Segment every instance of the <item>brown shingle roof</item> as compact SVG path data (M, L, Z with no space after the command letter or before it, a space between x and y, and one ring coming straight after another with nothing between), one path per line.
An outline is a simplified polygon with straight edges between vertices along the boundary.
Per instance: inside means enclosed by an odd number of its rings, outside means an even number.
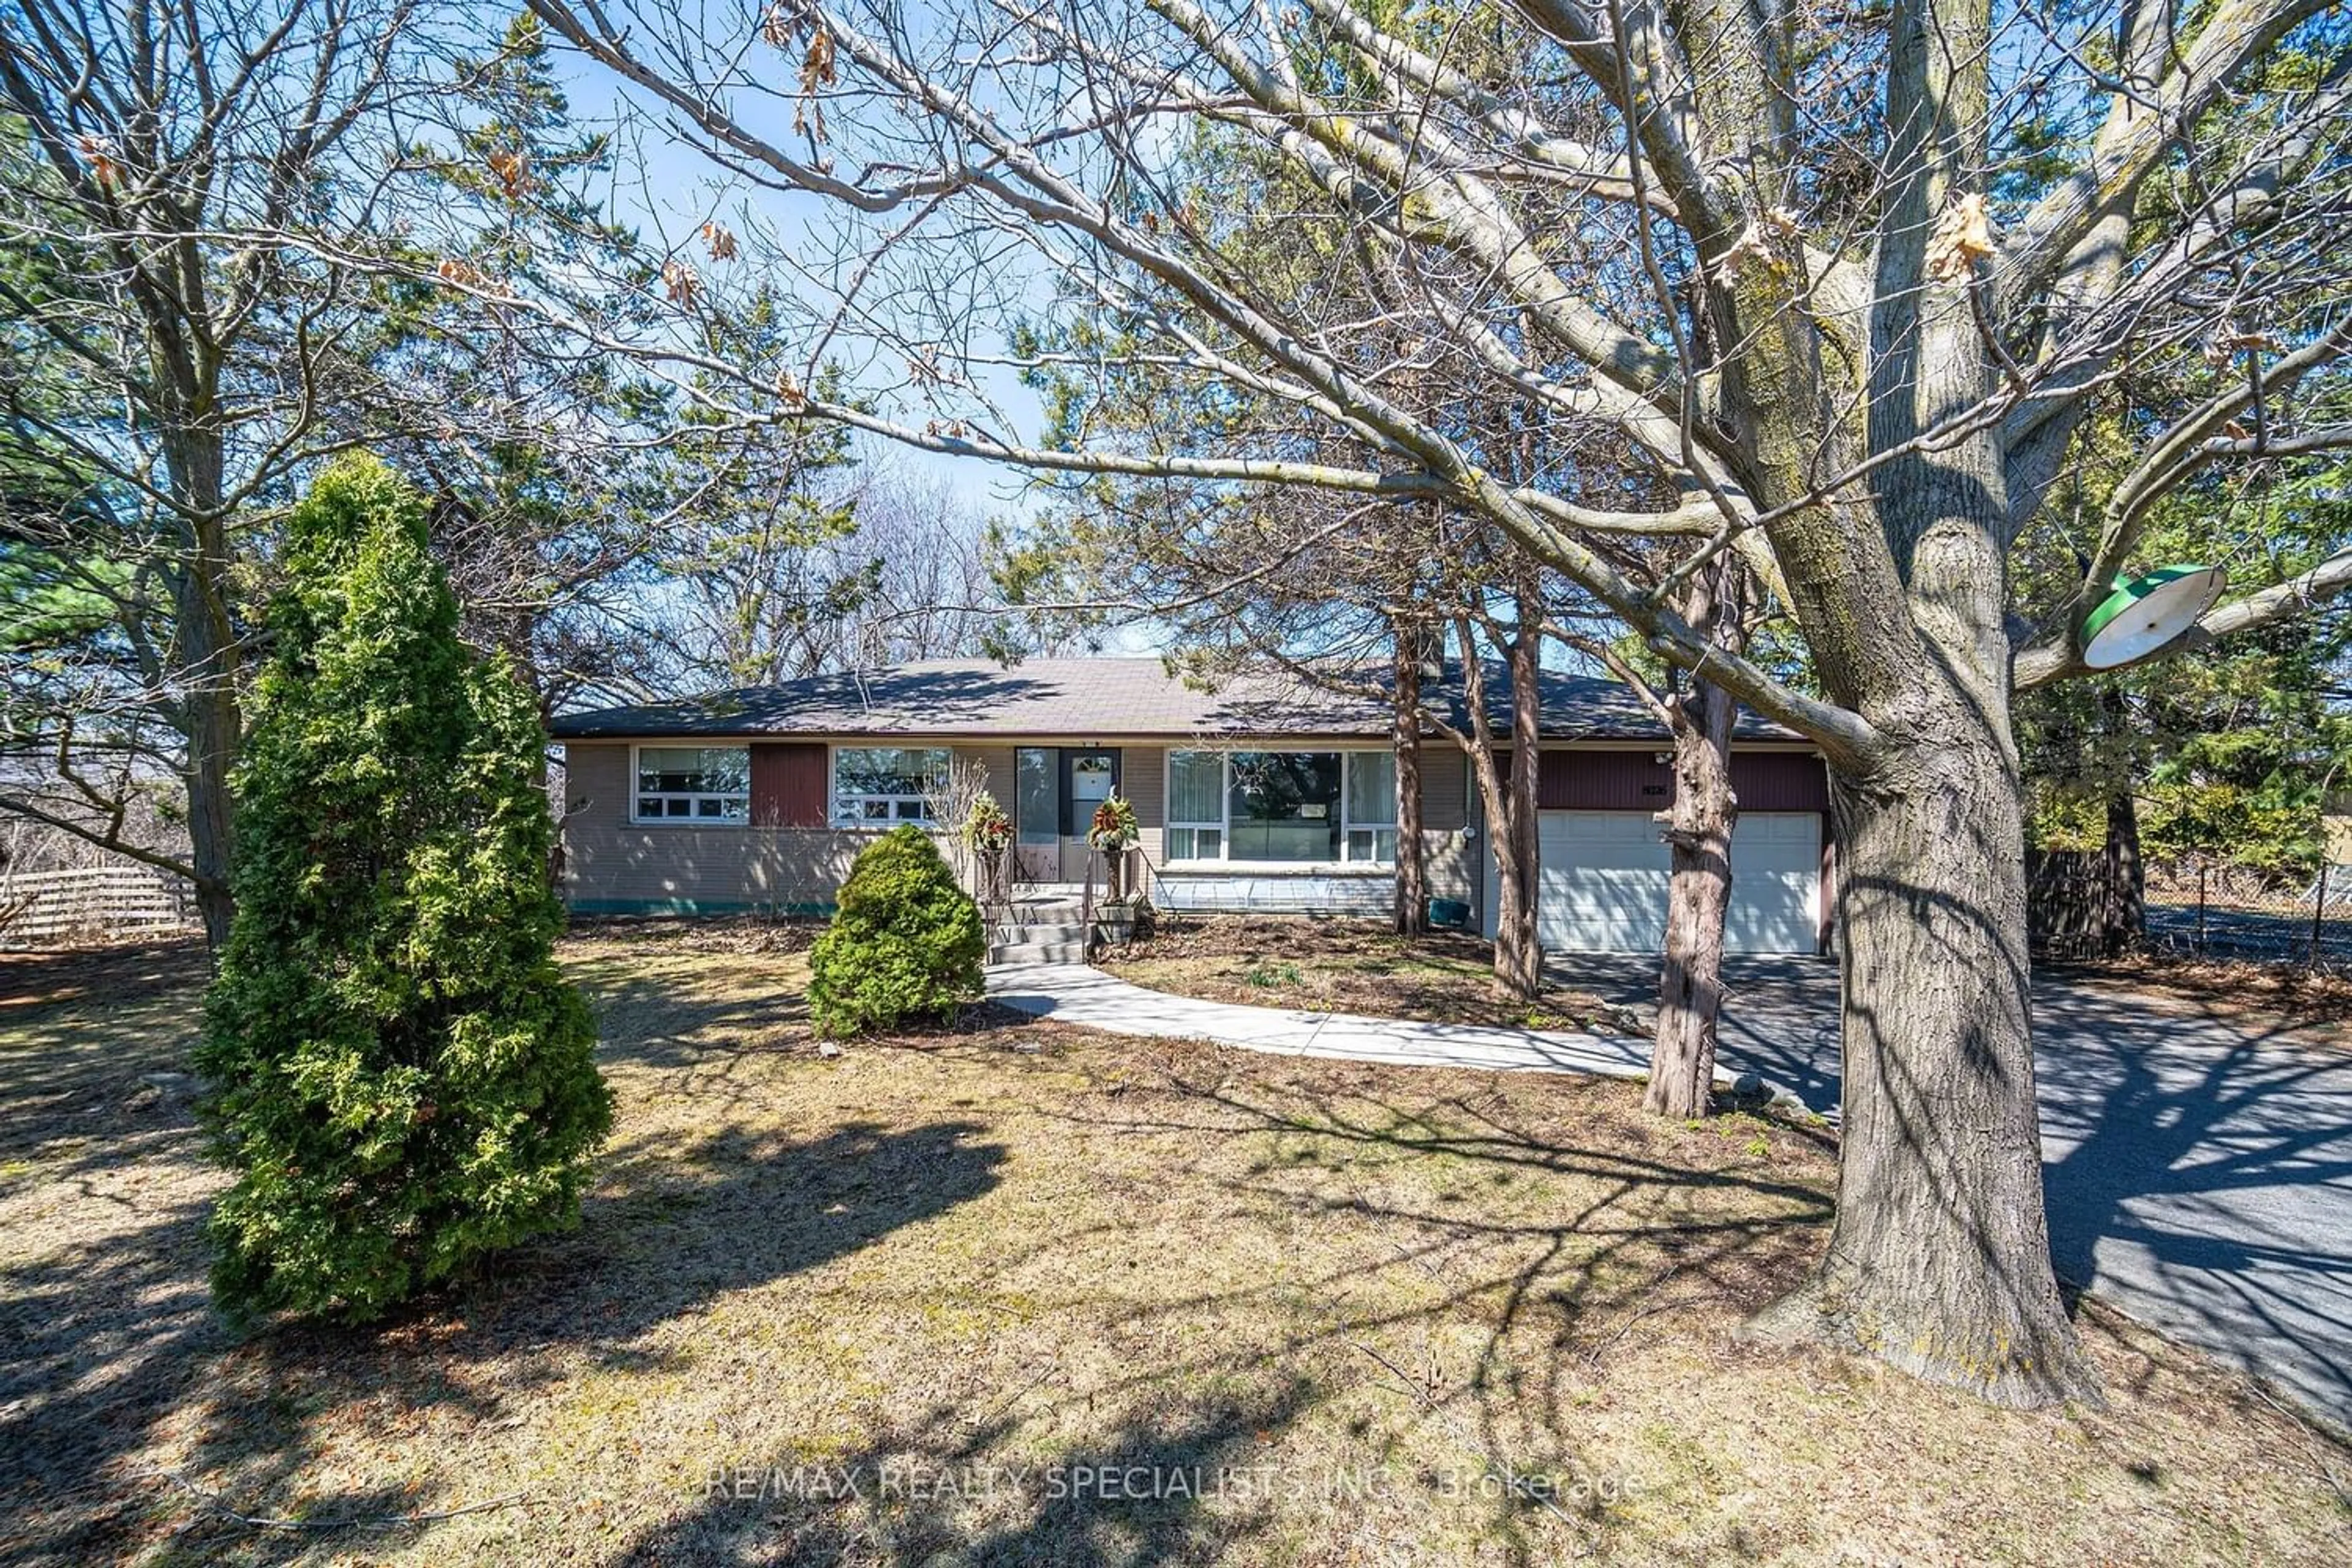
M811 735L1076 739L1284 736L1378 740L1390 732L1387 703L1325 690L1294 675L1274 671L1234 677L1211 692L1190 688L1157 658L1034 658L1008 668L985 659L930 661L872 671L824 675L680 701L614 708L558 717L551 727L557 739ZM1628 689L1615 682L1548 670L1542 674L1541 731L1547 739L1664 739L1664 731ZM1457 669L1426 692L1430 704L1465 723ZM1489 668L1486 678L1497 724L1507 723L1507 679L1500 668ZM1746 739L1796 738L1783 729L1743 713L1738 733Z

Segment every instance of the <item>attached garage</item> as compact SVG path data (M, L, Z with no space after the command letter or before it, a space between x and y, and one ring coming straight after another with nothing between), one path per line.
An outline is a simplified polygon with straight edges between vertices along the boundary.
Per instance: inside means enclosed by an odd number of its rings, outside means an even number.
M1671 799L1672 773L1652 751L1620 748L1546 749L1539 775L1538 938L1550 951L1656 952L1662 942L1668 892L1669 857L1654 815ZM1727 951L1751 953L1811 953L1822 947L1825 777L1819 756L1791 750L1734 753L1733 784L1742 805L1733 841L1733 889L1726 931ZM1486 930L1495 929L1491 865L1486 869Z
M1554 811L1539 813L1538 941L1548 950L1593 952L1656 952L1662 941L1669 878L1668 853L1650 812ZM1726 950L1737 952L1811 952L1819 942L1820 815L1808 812L1741 814L1734 837L1732 900L1726 925Z

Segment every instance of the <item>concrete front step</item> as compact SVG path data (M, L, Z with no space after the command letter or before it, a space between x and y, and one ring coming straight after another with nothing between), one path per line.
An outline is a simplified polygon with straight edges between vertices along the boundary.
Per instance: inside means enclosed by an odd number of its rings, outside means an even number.
M989 950L989 962L992 964L1036 964L1083 963L1087 961L1084 944L1074 938L1066 941L1024 941L992 945Z
M1076 942L1084 936L1084 923L1074 918L1066 921L1045 922L1000 923L990 928L991 943Z

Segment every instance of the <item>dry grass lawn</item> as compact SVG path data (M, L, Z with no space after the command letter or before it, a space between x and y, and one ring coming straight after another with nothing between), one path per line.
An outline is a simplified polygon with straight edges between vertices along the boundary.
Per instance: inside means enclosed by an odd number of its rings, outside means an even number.
M366 1331L283 1326L238 1340L207 1309L200 1223L218 1179L201 1162L181 1084L142 1081L181 1066L194 1027L202 961L186 949L0 965L0 1562L1358 1563L1817 1562L2313 1563L2352 1560L2345 1451L2250 1388L2123 1321L2086 1314L2113 1397L2107 1409L2006 1415L1855 1363L1760 1354L1732 1342L1738 1316L1796 1279L1822 1241L1833 1170L1821 1133L1738 1117L1693 1129L1645 1122L1626 1086L1578 1079L1376 1069L1104 1038L983 1012L962 1032L815 1049L800 1019L804 958L783 944L672 931L574 938L565 961L598 1004L619 1121L578 1232L525 1247L488 1276Z
M1643 1018L1581 991L1551 984L1534 1004L1508 996L1493 984L1491 944L1474 935L1441 933L1406 940L1370 920L1222 915L1167 920L1154 935L1108 952L1102 966L1134 984L1191 996L1241 1004L1446 1022L1540 1028L1647 1033Z
M1404 940L1370 920L1274 915L1166 918L1156 934L1106 952L1100 965L1136 984L1184 995L1245 1004L1423 1020L1621 1033L1646 1038L1652 1028L1652 1007L1624 1005L1555 982L1532 1005L1507 997L1491 984L1491 945L1472 935L1442 933ZM2150 953L2101 962L2037 964L2037 970L2075 984L2126 993L2137 1002L2190 1015L2204 1013L2274 1020L2313 1044L2352 1047L2352 976L2300 968Z

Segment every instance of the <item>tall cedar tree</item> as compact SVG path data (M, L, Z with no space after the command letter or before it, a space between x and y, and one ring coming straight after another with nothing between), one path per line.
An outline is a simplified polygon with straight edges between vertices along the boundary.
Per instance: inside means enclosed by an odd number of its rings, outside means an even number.
M537 774L544 739L532 700L506 662L477 658L457 637L458 605L426 548L426 513L416 494L377 460L354 458L326 469L289 525L285 586L268 612L275 647L252 700L253 724L240 771L236 919L210 997L198 1064L210 1084L204 1111L216 1155L237 1174L213 1216L215 1297L233 1315L283 1310L364 1319L525 1237L573 1226L589 1159L610 1126L610 1097L594 1065L593 1019L551 957L563 912L545 877L553 828Z

